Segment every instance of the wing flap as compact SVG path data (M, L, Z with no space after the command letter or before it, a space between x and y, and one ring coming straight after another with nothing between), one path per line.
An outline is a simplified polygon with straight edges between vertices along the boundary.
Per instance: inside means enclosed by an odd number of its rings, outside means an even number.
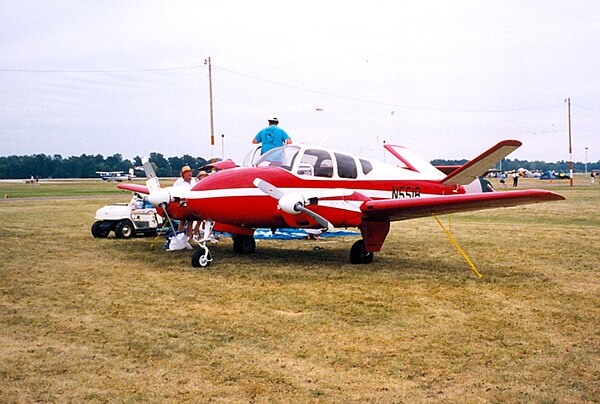
M369 220L384 219L396 221L428 216L435 214L444 214L473 211L503 207L510 207L528 204L553 201L564 200L563 196L553 192L544 190L522 190L518 191L512 191L454 195L408 199L369 200L362 204L361 210Z

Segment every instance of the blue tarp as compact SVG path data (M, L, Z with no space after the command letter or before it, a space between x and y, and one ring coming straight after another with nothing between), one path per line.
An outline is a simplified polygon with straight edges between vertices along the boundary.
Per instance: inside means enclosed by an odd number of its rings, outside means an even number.
M301 229L276 229L275 233L272 233L270 229L257 229L254 234L254 239L279 239L283 240L300 239L304 239L308 238L310 233L305 230ZM333 230L335 231L326 232L319 235L319 238L327 237L350 236L357 236L361 233L353 231Z

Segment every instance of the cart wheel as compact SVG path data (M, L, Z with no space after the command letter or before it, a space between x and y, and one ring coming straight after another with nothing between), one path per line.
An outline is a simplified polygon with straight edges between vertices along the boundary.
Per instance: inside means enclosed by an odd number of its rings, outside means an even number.
M111 228L110 224L101 221L97 221L92 224L91 232L94 238L107 238L110 232Z
M115 234L117 238L123 238L127 239L133 237L135 233L135 231L133 225L130 220L125 219L120 221L119 221L115 227Z
M204 249L200 249L196 250L192 256L192 265L194 268L203 267L209 267L212 261L212 257L211 254L209 250L206 251L206 255Z

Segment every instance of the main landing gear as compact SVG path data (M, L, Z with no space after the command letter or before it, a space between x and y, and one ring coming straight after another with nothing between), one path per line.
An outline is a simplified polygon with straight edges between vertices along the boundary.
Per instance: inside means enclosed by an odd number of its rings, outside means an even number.
M350 260L352 264L370 264L373 260L373 252L367 252L365 248L365 244L362 239L355 242L352 246L350 250Z
M236 253L241 254L250 254L255 252L256 246L256 242L252 236L242 235L233 235L233 248Z

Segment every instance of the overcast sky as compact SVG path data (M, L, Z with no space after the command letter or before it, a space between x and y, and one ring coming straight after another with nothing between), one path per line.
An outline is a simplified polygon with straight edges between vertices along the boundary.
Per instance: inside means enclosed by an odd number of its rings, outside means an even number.
M240 163L254 136L274 114L296 143L320 144L369 157L383 158L382 141L407 146L426 158L471 158L503 139L519 139L524 145L508 158L553 161L569 159L567 97L571 98L573 160L584 161L586 146L588 161L600 161L600 2L591 0L547 1L294 1L184 1L0 0L0 155L60 154L64 157L83 154L122 154L125 159L157 152L170 156L188 154L205 157L221 157L223 133L225 157ZM216 145L211 148L207 57L211 57Z

